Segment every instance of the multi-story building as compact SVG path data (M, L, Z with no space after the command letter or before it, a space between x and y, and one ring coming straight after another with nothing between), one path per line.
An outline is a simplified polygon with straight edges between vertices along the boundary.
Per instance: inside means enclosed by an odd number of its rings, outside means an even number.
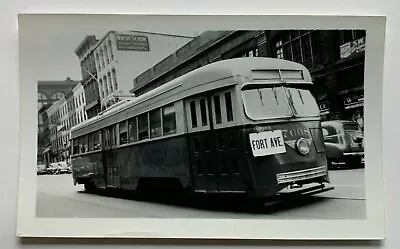
M163 60L160 61L152 67L142 73L134 79L134 87L130 92L138 96L173 79L178 77L204 65L220 60L239 57L267 56L266 44L266 35L264 31L207 31L198 36Z
M135 31L120 32L110 31L99 41L94 49L95 62L97 71L97 75L99 83L100 97L102 109L104 109L116 102L122 97L129 95L129 91L132 87L133 79L148 68L169 55L188 42L193 39L193 37Z
M75 105L75 125L79 124L84 121L88 119L88 117L85 109L86 103L84 87L83 88L82 84L78 84L72 91L73 93Z
M61 154L61 161L63 161L67 159L69 154L68 151L69 131L67 128L69 115L68 112L68 104L67 99L68 101L68 96L72 94L68 93L67 93L60 103L59 108L60 117L57 130L58 134L58 139L60 139L59 149Z
M309 69L314 83L316 95L323 119L345 119L356 120L363 128L363 100L365 31L359 30L275 30L260 31L213 31L205 32L169 56L141 74L134 79L134 87L130 92L138 96L188 72L207 64L220 60L241 57L250 57L255 56L280 58L301 63Z
M363 108L364 84L365 40L366 34L364 30L288 30L280 31L270 32L268 37L271 54L274 57L290 60L301 63L309 69L312 76L315 87L315 91L319 104L323 119L342 119L353 120L364 126L363 120L364 114Z
M38 110L40 110L44 105L48 105L49 106L60 99L65 96L65 94L73 89L79 82L79 81L72 80L69 76L65 80L55 81L38 81L37 85L38 89Z
M68 77L66 80L54 81L38 81L37 85L38 89L38 137L37 160L37 164L45 164L49 163L50 155L50 141L49 134L47 110L52 104L56 102L62 98L70 91L74 88L79 81L72 80Z
M65 103L65 99L64 97L56 101L46 110L49 121L48 123L49 135L50 148L48 157L50 160L50 162L54 162L61 161L62 159L62 137L60 133L60 131L62 128L60 124L61 118L61 109L60 107Z
M74 52L78 57L80 61L81 70L82 76L82 84L84 89L85 99L87 103L85 107L86 112L89 119L97 115L101 110L100 98L99 91L99 86L97 80L97 73L94 54L94 49L97 45L98 41L94 35L88 35L84 39Z

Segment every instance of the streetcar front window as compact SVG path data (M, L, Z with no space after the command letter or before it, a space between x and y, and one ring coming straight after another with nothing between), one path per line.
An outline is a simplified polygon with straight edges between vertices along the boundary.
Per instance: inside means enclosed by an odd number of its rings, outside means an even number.
M254 120L268 119L272 118L287 117L295 116L298 117L319 116L319 109L316 101L309 90L300 88L291 87L275 86L252 85L243 89L243 99L246 113L248 117Z
M293 103L295 111L295 115L298 116L318 116L320 113L318 105L315 99L309 90L297 88L289 87L288 86L287 91L289 100Z
M283 87L266 87L260 86L257 88L250 88L243 91L243 99L245 107L245 111L249 118L256 120L263 119L273 118L287 116L291 116L291 110L286 97Z

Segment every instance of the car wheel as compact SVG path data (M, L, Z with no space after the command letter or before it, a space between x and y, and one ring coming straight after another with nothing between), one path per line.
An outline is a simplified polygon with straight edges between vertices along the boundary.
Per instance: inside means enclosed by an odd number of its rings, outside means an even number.
M360 168L362 164L362 162L360 161L362 161L360 157L353 157L346 159L346 166L352 168Z

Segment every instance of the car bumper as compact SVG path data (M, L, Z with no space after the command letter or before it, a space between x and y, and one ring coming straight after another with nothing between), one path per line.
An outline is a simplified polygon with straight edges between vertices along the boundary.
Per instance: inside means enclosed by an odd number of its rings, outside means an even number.
M342 154L345 156L362 156L363 157L364 156L364 152L347 152Z

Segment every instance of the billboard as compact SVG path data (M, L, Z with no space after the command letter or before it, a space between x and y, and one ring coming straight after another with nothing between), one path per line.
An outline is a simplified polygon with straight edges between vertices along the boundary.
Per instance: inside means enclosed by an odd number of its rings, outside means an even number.
M116 37L117 48L118 50L139 51L149 51L149 45L148 38L147 36L137 35L118 34Z

